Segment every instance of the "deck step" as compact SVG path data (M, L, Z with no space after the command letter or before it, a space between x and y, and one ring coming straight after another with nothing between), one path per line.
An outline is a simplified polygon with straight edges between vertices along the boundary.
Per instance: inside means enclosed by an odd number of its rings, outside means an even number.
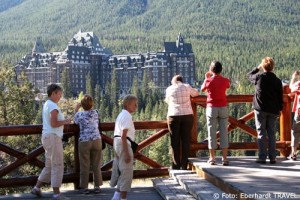
M156 178L152 180L154 188L156 189L163 199L168 200L193 200L197 199L195 198L191 195L180 185L172 178Z
M195 199L202 200L223 199L228 199L228 196L225 196L223 191L211 183L204 179L198 176L195 172L184 170L170 170L170 178L160 179L154 179L154 186L158 191L164 199ZM178 197L179 192L181 196Z
M201 200L222 199L226 197L228 200L228 196L223 195L226 194L222 190L203 178L198 176L195 172L190 171L178 170L171 170L170 173L171 177L177 182L188 192L195 198Z

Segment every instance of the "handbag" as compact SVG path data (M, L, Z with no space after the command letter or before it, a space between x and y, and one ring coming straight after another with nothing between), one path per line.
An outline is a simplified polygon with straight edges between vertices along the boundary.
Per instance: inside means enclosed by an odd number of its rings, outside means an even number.
M138 148L138 144L130 139L129 137L125 137L130 141L131 145L131 147L133 151L133 153L137 153L136 152Z
M102 145L102 149L103 151L106 147L106 142L104 141L102 136L103 134L101 130L101 125L100 116L99 118L99 129L101 137ZM97 112L98 114L98 110L96 110Z
M136 153L138 148L138 144L132 140L131 141L130 137L126 137L129 142L130 140L131 146L133 153ZM113 136L116 137L122 137L118 135L115 135L117 136Z
M106 142L104 141L102 136L103 134L104 133L100 132L101 136L102 145L102 149L103 151L106 147Z

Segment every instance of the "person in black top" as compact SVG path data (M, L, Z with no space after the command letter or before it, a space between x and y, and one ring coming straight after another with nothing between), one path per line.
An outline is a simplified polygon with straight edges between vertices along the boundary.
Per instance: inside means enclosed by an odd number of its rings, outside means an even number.
M276 121L283 107L283 96L282 83L280 79L276 77L273 71L275 64L271 57L266 57L262 59L261 64L250 72L247 75L250 82L255 85L255 94L253 100L253 104L255 115L255 121L258 137L259 158L255 161L258 163L265 164L267 156L268 155L271 165L276 163L276 139L275 135L276 131ZM268 154L267 153L266 138L268 135ZM262 69L264 71L261 73L257 73Z

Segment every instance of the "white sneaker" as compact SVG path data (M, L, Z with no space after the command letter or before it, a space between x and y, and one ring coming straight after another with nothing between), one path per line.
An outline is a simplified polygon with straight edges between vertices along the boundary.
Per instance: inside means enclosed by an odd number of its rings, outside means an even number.
M121 196L119 192L115 192L113 197L112 200L121 200Z

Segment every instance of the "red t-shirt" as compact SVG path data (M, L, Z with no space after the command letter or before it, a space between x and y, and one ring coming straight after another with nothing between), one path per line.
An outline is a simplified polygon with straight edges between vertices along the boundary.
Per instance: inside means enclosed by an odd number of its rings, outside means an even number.
M220 75L214 75L214 76L205 80L203 89L201 90L207 90L207 106L212 107L222 107L227 106L226 91L230 86L230 80Z
M290 89L292 90L290 91L295 93L294 102L292 109L292 112L296 112L300 107L300 97L299 99L300 91L300 81L299 81L295 82L295 83L291 85Z

